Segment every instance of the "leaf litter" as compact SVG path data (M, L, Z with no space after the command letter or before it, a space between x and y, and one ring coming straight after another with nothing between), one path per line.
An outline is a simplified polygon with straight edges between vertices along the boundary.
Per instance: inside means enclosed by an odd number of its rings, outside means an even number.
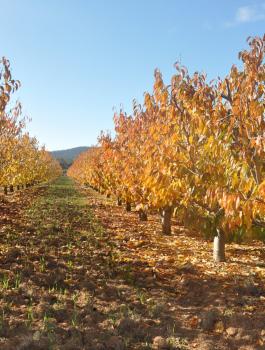
M75 187L72 181L64 176L48 186L41 186L17 193L0 202L0 349L202 349L261 349L265 348L264 313L265 298L264 279L265 270L263 245L260 241L245 245L227 244L227 263L217 264L212 263L212 243L204 240L198 233L189 231L178 223L174 223L173 234L169 236L161 236L159 217L155 214L150 214L147 222L140 222L135 211L129 213L109 199L88 188Z

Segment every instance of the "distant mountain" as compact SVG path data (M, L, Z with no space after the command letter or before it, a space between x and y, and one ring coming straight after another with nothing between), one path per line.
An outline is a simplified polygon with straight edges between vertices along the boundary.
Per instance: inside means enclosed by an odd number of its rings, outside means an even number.
M67 169L72 163L75 158L81 153L85 151L91 147L83 146L81 147L77 147L69 149L63 150L59 150L50 152L54 158L56 158L60 163L63 168L63 169Z

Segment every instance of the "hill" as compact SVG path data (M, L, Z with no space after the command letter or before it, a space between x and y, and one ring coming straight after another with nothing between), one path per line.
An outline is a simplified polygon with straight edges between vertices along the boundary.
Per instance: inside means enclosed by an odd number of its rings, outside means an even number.
M82 147L77 147L69 149L61 150L54 151L50 152L54 158L56 158L60 163L63 168L63 169L67 169L72 163L75 158L81 153L90 148L86 146L80 146Z

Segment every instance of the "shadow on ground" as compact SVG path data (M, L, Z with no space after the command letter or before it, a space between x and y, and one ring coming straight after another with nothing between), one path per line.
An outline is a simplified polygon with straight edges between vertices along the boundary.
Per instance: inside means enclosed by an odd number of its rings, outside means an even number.
M134 213L124 213L121 208L114 208L112 204L90 190L86 192L89 202L83 194L77 190L69 178L63 177L47 188L35 190L30 198L22 198L10 208L9 203L5 204L5 214L1 218L0 242L1 246L0 273L1 311L0 316L0 349L115 349L159 349L159 339L165 341L163 349L239 349L243 346L254 346L260 348L261 332L264 326L264 309L258 307L265 296L262 279L258 275L243 279L232 274L230 278L223 274L209 274L192 262L177 263L169 257L193 250L188 244L181 250L159 237L156 217L152 217L148 224L139 224ZM186 236L175 229L178 240L185 240ZM230 334L225 332L230 328Z

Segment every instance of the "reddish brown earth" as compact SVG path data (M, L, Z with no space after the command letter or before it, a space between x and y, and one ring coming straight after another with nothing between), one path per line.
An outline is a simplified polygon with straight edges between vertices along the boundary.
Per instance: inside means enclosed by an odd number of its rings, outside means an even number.
M265 256L264 245L258 241L248 245L230 244L227 248L227 263L216 264L212 262L211 243L175 224L172 236L161 236L158 215L149 215L148 222L140 222L135 212L129 213L106 198L90 189L76 189L68 178L62 178L52 185L20 192L0 202L0 349L93 349L242 349L265 349Z

